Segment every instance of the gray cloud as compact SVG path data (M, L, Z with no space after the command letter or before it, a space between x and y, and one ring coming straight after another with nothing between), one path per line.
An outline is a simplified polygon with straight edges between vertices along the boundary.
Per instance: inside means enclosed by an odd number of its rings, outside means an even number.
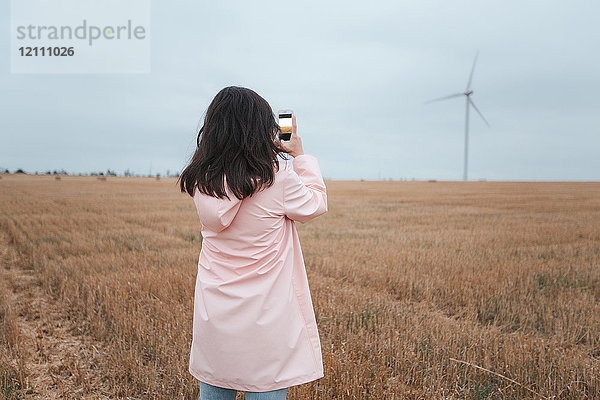
M151 162L153 171L181 170L194 148L196 126L213 96L224 86L240 85L252 88L268 100L274 108L292 107L296 112L305 151L318 157L325 177L344 179L376 178L461 179L465 100L457 99L424 105L426 100L464 90L475 51L481 50L473 82L473 99L492 125L490 129L473 113L471 121L469 176L473 179L600 179L599 144L600 73L597 46L600 31L594 20L600 5L590 1L485 2L427 0L413 3L387 1L359 2L214 2L208 5L180 1L152 4L152 73L147 75L10 75L8 60L2 63L0 105L0 167L30 171L63 168L73 172L112 169L148 172ZM9 25L8 5L1 5L0 25ZM8 36L0 37L0 49L8 54Z

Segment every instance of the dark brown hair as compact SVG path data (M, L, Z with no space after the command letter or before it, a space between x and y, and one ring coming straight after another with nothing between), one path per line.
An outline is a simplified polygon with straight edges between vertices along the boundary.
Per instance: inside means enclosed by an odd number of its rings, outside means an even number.
M193 197L196 186L200 192L218 198L228 197L225 188L225 180L231 191L239 200L251 196L256 192L273 184L276 171L279 169L278 155L286 152L277 147L274 142L275 137L280 128L268 102L251 89L235 86L223 88L213 99L206 112L203 125L199 131L197 139L197 148L189 163L180 175L178 180L181 192L186 192Z

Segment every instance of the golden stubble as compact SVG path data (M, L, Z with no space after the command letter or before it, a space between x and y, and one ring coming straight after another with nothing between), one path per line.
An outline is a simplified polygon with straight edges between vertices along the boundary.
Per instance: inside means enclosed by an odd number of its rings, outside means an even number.
M330 212L306 224L298 224L323 352L325 378L289 389L288 399L527 399L542 398L565 399L600 398L600 182L502 182L326 181ZM200 224L191 197L178 192L175 179L109 177L102 181L93 177L4 175L0 183L0 300L0 383L9 398L104 398L197 398L198 384L187 371L197 259L201 246Z

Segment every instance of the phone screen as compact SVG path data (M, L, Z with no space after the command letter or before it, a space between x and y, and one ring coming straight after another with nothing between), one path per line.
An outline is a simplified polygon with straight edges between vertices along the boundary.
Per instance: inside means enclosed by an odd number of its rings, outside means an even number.
M280 140L288 141L291 139L292 127L292 118L293 112L290 110L283 110L278 112L279 120L279 125L281 129L279 136Z

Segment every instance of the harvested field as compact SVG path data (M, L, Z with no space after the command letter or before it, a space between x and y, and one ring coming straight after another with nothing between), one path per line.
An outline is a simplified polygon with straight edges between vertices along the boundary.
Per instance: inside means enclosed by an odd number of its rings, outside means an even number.
M600 182L468 182L328 181L329 213L304 225L298 224L322 346L325 378L290 388L287 399L600 399ZM5 399L79 399L118 398L141 399L197 399L198 385L188 372L194 285L201 242L200 226L191 197L180 193L174 179L108 177L104 182L93 177L4 175L0 181L0 392Z

